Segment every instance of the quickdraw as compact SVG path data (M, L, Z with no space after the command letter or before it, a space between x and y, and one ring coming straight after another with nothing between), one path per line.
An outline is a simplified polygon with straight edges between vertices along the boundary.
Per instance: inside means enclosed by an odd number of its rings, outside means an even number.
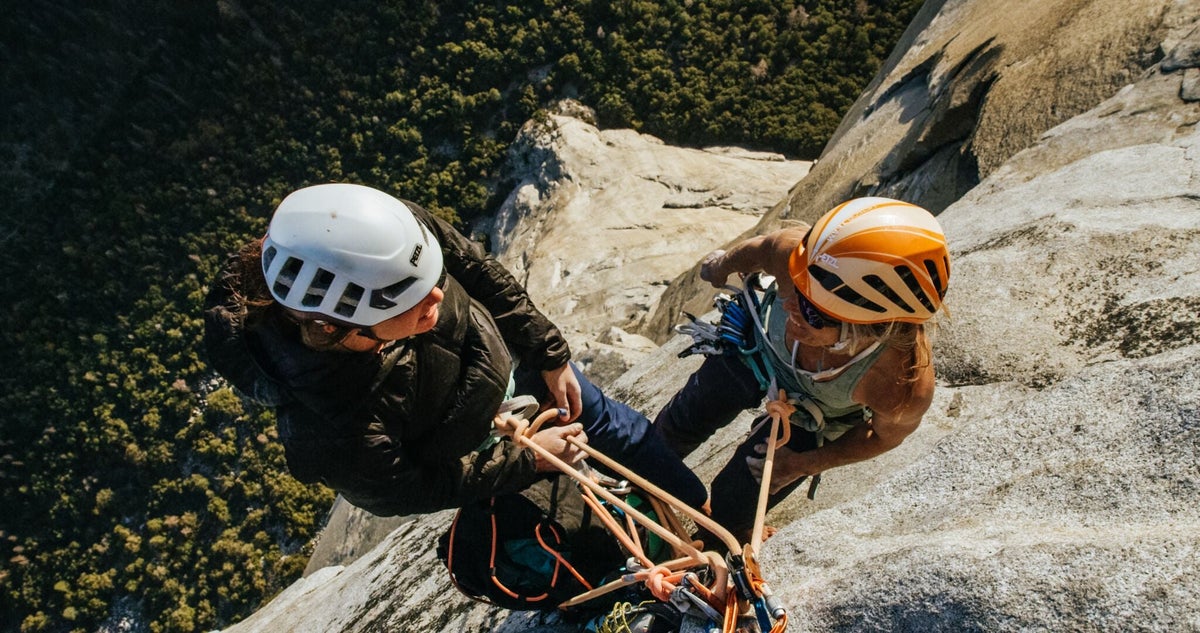
M675 326L675 332L691 336L693 344L678 354L681 358L696 354L738 357L752 370L762 389L767 389L774 381L774 370L765 355L763 331L759 317L764 300L769 300L771 295L761 299L758 294L760 275L753 275L746 278L743 287L725 286L731 294L721 293L714 298L714 307L720 312L716 322L708 322L688 312L683 312L689 322Z

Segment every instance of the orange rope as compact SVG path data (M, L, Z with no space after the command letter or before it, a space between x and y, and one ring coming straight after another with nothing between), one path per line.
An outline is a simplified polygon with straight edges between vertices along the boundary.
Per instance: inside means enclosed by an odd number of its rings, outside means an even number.
M747 548L757 552L762 542L762 538L765 527L765 517L769 498L774 459L779 441L786 443L790 438L790 416L797 409L788 402L786 392L780 389L777 400L767 402L766 410L771 420L767 451L764 460L761 483L751 538ZM776 438L782 427L782 438Z
M567 569L585 588L589 590L593 589L591 584L554 548L548 545L543 538L541 532L541 524L535 528L535 534L539 543L547 551L551 553L559 564ZM559 565L556 565L554 576L552 580L552 585L556 584ZM549 525L549 529L555 533L555 537L561 542L561 538L553 528Z
M667 525L670 530L675 533L688 538L691 543L695 546L695 542L690 541L690 535L684 527L675 513L668 505L652 494L647 496L655 512L663 523ZM686 553L677 548L673 548L675 556L681 556Z
M593 590L568 563L556 556L590 590L563 603L559 608L567 608L636 582L642 582L656 599L666 602L689 569L699 566L710 566L715 577L711 590L698 581L698 576L692 573L690 583L696 595L719 611L724 600L724 633L736 633L741 603L729 580L729 572L724 559L713 552L699 552L691 542L682 539L683 528L672 509L677 509L722 540L733 555L742 554L744 549L729 532L706 515L692 508L593 448L573 437L564 438L585 453L618 472L650 494L651 504L666 526L658 524L529 439L544 423L557 416L557 410L547 410L532 423L510 416L496 416L495 427L522 445L533 450L546 460L581 484L584 499L611 532L647 569L623 577ZM677 553L687 556L661 565L653 565L637 542L624 531L601 505L597 495L623 510L627 521L639 523L668 542ZM783 423L783 438L775 438L782 421L790 417L786 395L781 393L782 407L775 403L768 403L767 408L773 422L763 480L763 491L769 491L770 469L777 441L787 442L790 436L790 423ZM775 623L770 633L781 633L786 627L786 615ZM761 541L761 527L756 527L757 541ZM765 510L765 495L759 503ZM756 592L761 584L752 584ZM631 524L630 533L637 534Z
M700 526L717 536L728 548L731 554L738 555L742 552L742 546L729 531L706 515L688 505L624 466L575 437L564 438L587 454L621 475L628 480L649 493L658 497L688 516ZM690 552L695 549L689 544L684 549Z
M647 562L643 562L648 566L654 563L649 561L649 556L646 555L637 532L636 525L629 513L624 515L627 532L631 539L637 547L637 551L641 553Z
M574 597L559 605L562 610L585 602L623 587L643 581L645 577L645 570L641 572L629 573L596 589ZM690 557L683 557L661 564L669 569L674 570L681 569L686 570L695 566L695 561Z
M724 621L722 629L722 633L737 633L737 622L740 609L738 599L735 591L729 591L727 597L724 612Z
M720 598L707 587L702 584L698 576L694 573L689 571L685 576L689 581L689 585L699 597L711 606L715 611L720 612L722 606Z
M645 572L646 576L644 583L654 597L659 600L665 602L670 602L671 593L676 589L677 585L683 578L685 572L673 572L664 566L656 566Z
M591 490L584 488L581 492L583 499L610 532L626 549L632 555L638 559L644 566L649 567L653 565L640 546L631 539L604 508Z
M530 437L539 431L542 426L548 421L557 417L557 409L550 409L537 416L529 427L523 433L523 435Z
M527 438L519 438L522 445L532 449L561 471L609 502L632 516L641 526L681 548L699 564L707 564L708 560L704 554L678 536L652 520L590 479L546 449L535 444ZM568 437L567 440L580 447L588 446L573 437ZM591 453L597 453L594 448Z

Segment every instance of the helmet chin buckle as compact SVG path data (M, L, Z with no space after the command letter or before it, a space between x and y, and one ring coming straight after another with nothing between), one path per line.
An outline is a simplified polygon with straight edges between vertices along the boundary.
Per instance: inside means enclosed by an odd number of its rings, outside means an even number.
M839 340L828 348L835 352L840 352L848 348L850 342L848 325L846 322L842 322L840 326Z

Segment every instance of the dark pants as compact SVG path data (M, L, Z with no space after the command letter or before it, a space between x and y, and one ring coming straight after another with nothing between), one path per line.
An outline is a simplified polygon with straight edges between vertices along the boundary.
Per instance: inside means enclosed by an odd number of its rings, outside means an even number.
M625 404L609 398L583 375L572 362L572 367L581 387L582 411L577 421L583 424L589 445L609 456L687 504L698 508L707 500L708 494L705 486L666 443L660 433L645 416ZM530 394L543 401L550 396L540 372L518 369L515 376L518 394Z
M761 406L766 394L749 368L735 357L710 356L657 416L655 426L663 435L667 444L681 456L687 456L718 430L727 425L743 411ZM750 471L746 461L748 456L763 457L753 449L756 444L764 443L771 426L767 423L737 447L732 457L712 482L712 518L744 543L750 538L760 485ZM798 452L815 448L814 434L794 429L787 447ZM803 482L802 478L769 497L768 507L774 507Z

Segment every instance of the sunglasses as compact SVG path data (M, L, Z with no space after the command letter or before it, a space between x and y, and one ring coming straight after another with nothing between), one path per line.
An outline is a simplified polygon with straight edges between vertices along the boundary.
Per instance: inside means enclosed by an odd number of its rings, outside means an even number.
M382 343L391 342L386 339L379 338L373 331L372 327L349 326L329 321L317 319L313 319L308 321L320 327L329 326L337 329L335 336L338 336L337 343L343 341L353 334Z
M329 344L339 344L352 335L356 334L365 338L379 342L386 343L391 341L380 338L373 332L373 328L350 325L324 319L313 319L303 318L285 309L284 316L301 327L307 323L315 325L322 328L328 326L334 329L328 336Z
M821 329L825 327L836 327L841 325L840 321L827 316L821 312L807 299L803 293L796 289L797 301L802 315L806 323L815 329Z

